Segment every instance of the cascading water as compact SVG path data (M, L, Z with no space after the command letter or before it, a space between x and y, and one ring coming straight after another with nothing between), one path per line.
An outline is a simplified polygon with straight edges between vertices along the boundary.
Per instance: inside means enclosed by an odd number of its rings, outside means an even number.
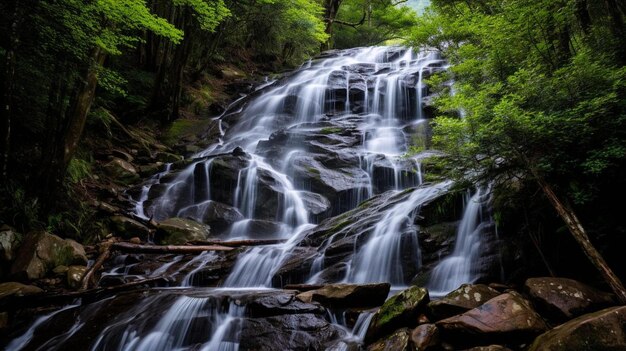
M239 255L228 276L221 280L223 288L200 291L220 295L255 293L270 289L282 280L281 270L312 236L318 224L328 217L361 210L362 201L375 198L377 205L363 218L352 223L342 223L341 216L332 218L337 227L333 234L321 239L308 268L296 279L300 282L341 282L356 283L389 282L396 288L407 285L420 264L416 216L422 206L448 191L452 182L423 185L419 157L404 157L416 135L423 133L426 123L421 101L428 92L422 80L432 73L443 69L445 63L434 50L417 53L401 47L370 47L342 51L325 58L312 60L287 78L257 90L252 98L238 100L218 119L220 138L189 163L173 165L147 182L136 202L135 212L138 216L159 221L173 217L186 217L210 224L213 236L222 240L245 239L282 239L284 243L251 248ZM133 307L128 313L111 320L92 346L92 350L162 350L191 348L205 350L237 350L240 327L247 312L236 300L194 296L194 279L205 267L221 259L218 255L206 252L185 263L181 256L143 276L152 277L174 270L182 280L183 296L174 291L164 290ZM433 289L446 291L473 280L472 269L458 268L453 260L475 260L481 240L475 235L479 205L473 200L468 202L453 256L438 266L431 282ZM324 269L338 260L333 254L347 239L347 231L357 231L349 254L339 257L345 269L341 275L324 276ZM137 315L148 316L150 311L172 296L162 318L157 322L126 325ZM362 340L372 314L363 314L347 339ZM22 346L29 342L19 339Z
M479 274L478 269L481 255L484 250L481 235L486 226L490 224L492 220L490 216L484 211L484 207L488 204L489 188L479 188L474 195L466 198L464 214L458 228L455 246L452 254L443 259L433 270L428 287L432 295L437 296L443 295L457 288L464 283L472 283L478 278Z

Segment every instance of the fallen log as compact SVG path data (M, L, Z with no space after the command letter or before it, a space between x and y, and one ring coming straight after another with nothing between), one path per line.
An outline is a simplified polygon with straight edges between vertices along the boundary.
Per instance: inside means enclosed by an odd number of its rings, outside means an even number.
M189 254L196 254L205 251L230 251L234 248L220 245L200 245L194 246L190 245L186 246L184 245L180 246L174 245L150 245L134 244L123 242L119 242L111 245L111 250L116 250L124 252L143 253L166 254L170 253Z
M194 241L190 243L197 245L217 245L230 247L253 246L271 245L285 243L288 239L248 239L244 240L222 241L221 240L199 241Z

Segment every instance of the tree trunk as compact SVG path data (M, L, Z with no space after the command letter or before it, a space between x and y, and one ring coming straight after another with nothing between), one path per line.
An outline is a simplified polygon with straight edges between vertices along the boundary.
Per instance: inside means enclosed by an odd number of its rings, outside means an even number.
M45 165L40 176L39 195L42 198L45 211L49 210L56 193L63 183L64 177L70 162L77 148L83 132L89 110L93 101L97 84L97 76L99 68L104 62L106 55L100 48L94 48L90 56L90 63L89 63L82 81L78 85L70 108L65 115L65 122L61 124L61 128L55 134L51 144L43 146L50 149L54 152L48 152L49 156L45 161ZM49 116L51 119L55 116Z
M618 298L620 302L626 304L626 290L620 280L610 268L604 259L591 242L586 232L574 212L562 203L549 185L540 177L534 174L537 181L544 193L556 210L560 217L564 220L572 235L580 246L587 257L600 273L606 282L611 288Z
M69 116L68 127L64 136L64 142L62 171L63 175L76 150L82 135L88 114L94 98L98 80L98 70L103 65L106 55L100 48L94 48L91 57L91 62L85 76L85 80L79 90Z
M14 85L14 81L16 61L16 50L19 42L18 33L18 29L21 21L19 1L14 1L14 5L7 49L5 56L5 62L0 95L1 104L0 105L0 180L6 181L8 169L9 156L10 152L11 134L12 100Z
M324 21L326 22L325 33L329 35L327 42L322 44L321 51L330 49L330 45L332 37L332 32L333 24L337 15L342 0L324 0Z

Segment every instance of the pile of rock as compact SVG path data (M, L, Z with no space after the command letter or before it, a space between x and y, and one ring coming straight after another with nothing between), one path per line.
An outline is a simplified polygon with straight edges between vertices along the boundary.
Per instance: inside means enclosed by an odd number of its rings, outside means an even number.
M414 286L388 299L376 312L367 332L365 340L368 350L510 350L526 349L535 351L544 350L626 350L626 306L609 307L615 305L612 295L597 290L574 280L562 278L531 278L526 281L522 293L502 286L494 288L479 284L462 286L438 300L430 301L428 290Z

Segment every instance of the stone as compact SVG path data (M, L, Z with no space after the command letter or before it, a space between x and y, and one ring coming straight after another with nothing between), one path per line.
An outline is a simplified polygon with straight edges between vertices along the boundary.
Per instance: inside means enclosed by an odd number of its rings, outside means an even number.
M289 314L273 316L264 318L245 318L241 325L239 351L245 351L249 350L260 351L291 350L323 350L327 344L334 343L339 337L343 336L345 332L325 320L322 316L314 314Z
M483 343L487 341L492 342L504 342L508 343L529 341L537 335L547 330L547 325L538 313L532 309L530 303L515 292L510 292L498 296L489 300L480 306L462 314L439 321L435 324L440 328L443 338L456 341Z
M9 262L14 260L16 255L17 249L20 244L21 240L21 235L12 228L8 226L4 225L0 230L0 262Z
M571 279L561 278L544 277L542 278L531 278L526 281L524 287L531 300L542 314L555 321L562 322L583 314L596 311L615 304L612 295L598 290L585 284Z
M583 315L567 322L537 337L528 350L531 351L569 351L573 350L612 351L626 350L626 306L620 306L618 307L613 307L592 313Z
M510 351L512 350L504 346L498 345L490 345L488 346L483 346L473 347L466 350L464 351Z
M411 333L411 341L416 350L423 351L435 349L439 346L440 340L439 331L435 324L422 324L415 328Z
M327 311L317 303L303 302L297 299L294 292L277 291L277 292L260 293L259 296L254 297L253 300L246 304L246 315L252 317L266 317L285 314L303 314L310 313L318 315L323 315Z
M393 296L386 301L375 314L369 327L366 335L365 340L374 340L380 336L402 327L414 327L417 323L417 317L425 308L429 301L429 296L428 291L424 288L413 286Z
M189 219L179 218L171 218L159 223L155 237L158 244L165 245L182 245L188 242L195 241L206 241L210 233L210 227L208 226Z
M87 270L87 266L78 266L74 265L68 267L67 274L67 283L70 288L75 289L80 288L83 278Z
M237 208L215 201L208 200L196 205L188 207L179 213L179 217L191 218L203 223L208 224L211 228L213 234L217 234L225 232L233 223L244 219L244 217Z
M390 288L390 284L386 283L378 284L365 284L361 285L351 284L333 284L327 285L321 288L301 293L297 297L300 301L307 302L317 301L323 305L335 308L368 307L379 306L384 303L388 295Z
M53 269L53 273L56 275L62 275L60 276L66 275L69 269L70 268L64 265L59 265L61 266L58 266Z
M17 282L6 282L4 283L0 283L0 300L1 300L10 296L23 296L34 295L43 293L43 290L35 286L22 284Z
M58 266L83 265L87 265L87 257L83 246L76 242L70 239L63 239L55 235L50 234L44 231L28 233L24 238L23 243L18 251L17 257L11 268L11 275L17 279L23 280L28 279L32 280L42 278L50 271Z
M463 313L474 308L478 307L487 301L499 295L499 292L482 284L463 284L461 287L449 293L439 300L431 301L428 306L431 316L433 316L435 321L439 320Z
M111 216L110 219L112 230L119 236L125 238L129 238L134 237L140 235L147 237L150 232L149 228L144 225L138 221L121 215Z
M139 180L140 177L138 173L136 168L130 163L122 159L114 157L108 163L103 166L104 170L108 175L116 180L126 183L131 183L135 181Z
M411 349L409 344L410 338L409 330L407 328L403 328L396 331L392 334L384 338L373 343L367 347L366 351L410 351Z

